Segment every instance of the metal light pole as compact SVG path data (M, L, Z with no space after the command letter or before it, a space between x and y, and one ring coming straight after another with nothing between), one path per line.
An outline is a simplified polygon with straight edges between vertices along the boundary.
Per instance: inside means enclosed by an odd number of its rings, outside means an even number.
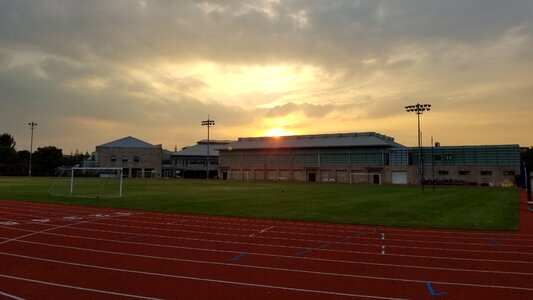
M33 133L34 129L38 124L34 122L31 122L27 124L30 126L31 133L30 146L30 150L29 167L29 174L28 172L29 177L31 177L32 165L32 161L33 143Z
M417 114L418 124L418 161L420 178L420 182L422 186L422 190L424 191L423 169L422 159L421 144L421 140L420 119L420 115L425 111L429 111L431 106L430 104L424 104L416 103L418 104L414 105L405 106L406 111L409 112L413 112Z
M215 125L215 124L214 120L211 120L208 114L208 119L204 121L201 122L202 127L203 126L207 126L207 177L205 178L209 179L210 163L209 158L209 154L210 142L209 144L210 138L210 127Z

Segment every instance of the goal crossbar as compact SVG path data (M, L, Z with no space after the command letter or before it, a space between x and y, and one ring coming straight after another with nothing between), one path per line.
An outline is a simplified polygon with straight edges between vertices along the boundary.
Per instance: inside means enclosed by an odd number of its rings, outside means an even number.
M123 169L121 168L84 167L72 167L63 169L52 185L49 189L49 194L59 196L86 197L88 198L93 197L122 197L123 193ZM75 183L82 180L81 178L77 181L78 177L87 177L88 182L92 178L98 178L97 182L88 183L90 191L90 195L86 194L80 195L76 193L76 187ZM113 180L113 179L118 181L115 192L110 195L106 189L107 180ZM66 181L68 178L68 184Z

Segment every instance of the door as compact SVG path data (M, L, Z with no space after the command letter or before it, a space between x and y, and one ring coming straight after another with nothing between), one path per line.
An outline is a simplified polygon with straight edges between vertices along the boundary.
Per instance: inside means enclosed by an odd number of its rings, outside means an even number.
M407 184L407 175L406 171L392 171L391 176L392 174L392 183L395 184Z
M311 172L309 173L308 174L308 181L311 182L316 182L316 173L312 172Z

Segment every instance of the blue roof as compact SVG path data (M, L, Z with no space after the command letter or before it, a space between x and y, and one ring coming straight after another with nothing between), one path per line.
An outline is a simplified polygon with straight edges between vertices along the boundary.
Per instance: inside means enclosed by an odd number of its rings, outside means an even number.
M131 136L129 136L120 139L103 144L98 147L110 147L129 148L158 148L162 145L153 145L151 144Z

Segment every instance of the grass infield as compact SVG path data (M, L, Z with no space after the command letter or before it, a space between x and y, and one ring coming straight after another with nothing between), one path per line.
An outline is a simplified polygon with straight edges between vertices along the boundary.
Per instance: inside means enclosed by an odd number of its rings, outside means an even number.
M437 228L492 230L517 230L518 220L519 193L517 189L482 188L478 187L437 187L434 192L431 187L426 187L424 194L419 186L391 185L365 185L265 182L255 182L160 179L154 180L129 179L124 181L124 198L92 199L61 197L47 195L54 178L0 177L0 198L120 208L202 214L313 221L359 224Z

